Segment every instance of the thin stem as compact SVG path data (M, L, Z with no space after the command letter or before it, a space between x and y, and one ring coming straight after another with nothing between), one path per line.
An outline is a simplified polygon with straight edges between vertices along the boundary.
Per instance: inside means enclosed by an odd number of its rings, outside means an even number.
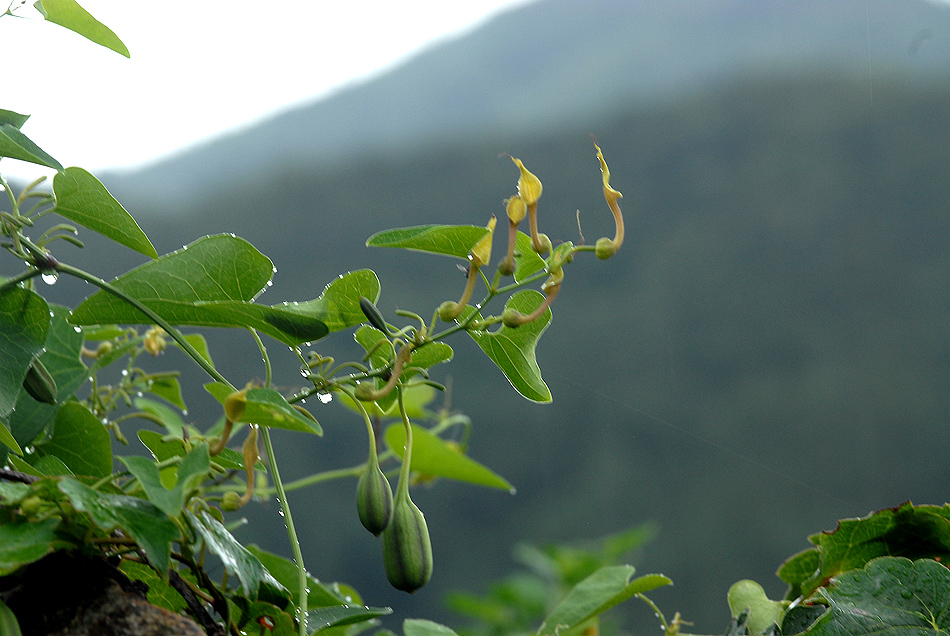
M31 268L19 274L0 283L0 294L17 285L20 283L33 278L42 274L42 270Z
M299 636L307 636L307 606L308 600L307 575L299 542L296 533L292 518L288 499L280 477L268 427L260 426L265 446L269 467L288 532L288 534L298 571L298 594L299 598L298 613Z
M403 392L400 388L397 394L397 399L400 413L404 424L406 437L405 446L397 487L398 491L396 497L404 497L408 499L409 495L408 491L409 487L412 445L413 443L411 425L406 410L403 397Z
M270 387L272 378L272 368L266 348L256 330L250 327L249 329L260 351L265 367L265 387Z
M56 267L57 271L70 275L90 283L128 303L143 313L153 322L160 327L173 338L176 342L198 365L215 380L224 384L235 390L234 386L203 357L184 337L180 331L154 311L126 293L103 280L85 271L60 262Z

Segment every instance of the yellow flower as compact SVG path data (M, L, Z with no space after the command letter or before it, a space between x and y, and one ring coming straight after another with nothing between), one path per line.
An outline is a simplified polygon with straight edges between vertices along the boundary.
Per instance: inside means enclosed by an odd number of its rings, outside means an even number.
M521 173L518 184L519 195L528 206L536 204L542 193L542 185L539 179L533 174L526 169L520 159L512 158L513 162L517 165Z
M469 254L469 259L472 265L476 267L481 267L486 265L491 261L491 256L493 233L496 223L496 217L493 215L486 227L489 231L471 250Z
M523 220L527 213L527 205L521 197L517 195L505 200L506 210L510 223L514 225L518 225Z

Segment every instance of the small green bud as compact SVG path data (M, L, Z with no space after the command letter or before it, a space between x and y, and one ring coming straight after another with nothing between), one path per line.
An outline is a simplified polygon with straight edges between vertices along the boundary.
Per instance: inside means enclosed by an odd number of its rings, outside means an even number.
M366 317L370 325L383 333L387 333L387 329L382 315L373 302L367 298L360 296L360 307L363 313Z
M604 260L614 255L617 250L613 241L607 237L603 237L598 239L595 245L595 254L599 259Z
M39 496L33 495L26 498L20 502L20 509L23 514L28 517L33 517L38 513L43 504L43 500Z
M432 576L433 562L430 539L424 515L408 496L398 498L390 523L383 532L382 539L384 563L388 579L394 588L411 593L425 585Z
M224 494L221 506L224 511L234 511L240 509L244 504L241 496L237 492L229 491Z
M451 301L445 301L439 306L438 311L439 318L444 322L451 322L457 318L460 314L457 302Z
M372 382L362 382L355 387L354 391L354 395L357 400L364 401L373 401L376 390L375 389Z
M532 244L532 249L539 254L544 254L550 252L552 249L552 243L549 237L543 233L538 234L538 241L536 245L533 241Z
M524 321L524 315L512 308L506 308L502 314L502 321L505 326L511 328L519 327Z
M96 358L109 354L113 350L114 346L111 341L102 341L98 346L95 353Z
M57 386L54 379L39 358L33 358L22 383L22 385L28 394L37 401L52 405L56 404Z
M393 494L388 480L382 472L377 462L370 462L370 464L360 477L357 486L357 509L359 518L362 525L375 536L379 536L389 524L393 510Z

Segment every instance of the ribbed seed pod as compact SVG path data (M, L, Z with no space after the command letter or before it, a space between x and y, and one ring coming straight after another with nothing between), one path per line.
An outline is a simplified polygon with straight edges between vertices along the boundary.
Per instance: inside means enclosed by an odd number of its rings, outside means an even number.
M433 559L429 534L423 513L407 496L398 496L390 523L383 533L382 538L384 564L388 579L394 588L411 593L425 585L431 577L433 568Z
M39 358L33 358L27 372L22 384L27 393L34 399L40 402L51 404L56 404L57 388L56 382Z
M393 513L393 494L388 480L382 472L377 463L372 461L360 477L357 486L357 509L359 518L362 525L375 536L379 536L389 524Z

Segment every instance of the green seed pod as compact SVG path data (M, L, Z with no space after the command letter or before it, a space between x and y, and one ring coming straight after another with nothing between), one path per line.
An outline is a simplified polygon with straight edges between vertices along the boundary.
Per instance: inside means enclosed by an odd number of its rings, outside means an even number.
M362 525L375 536L379 536L389 524L393 513L393 496L390 484L376 462L371 462L367 468L360 477L357 486L357 509L359 518Z
M606 237L599 238L595 245L595 254L598 259L604 260L611 257L616 253L617 249L614 242L610 239Z
M450 322L458 318L461 312L458 303L451 301L445 301L438 307L438 317L444 322Z
M244 504L240 495L237 492L229 491L224 494L221 506L224 511L232 511L240 509Z
M399 496L396 502L392 519L382 535L383 554L386 573L391 585L397 589L411 593L425 585L431 577L433 566L433 560L429 535L424 515L408 496Z
M374 303L367 298L360 296L360 307L363 313L366 317L371 326L384 333L387 333L387 329L382 315Z
M33 358L27 372L22 384L27 393L37 401L53 405L56 403L57 387L56 382L41 361L37 358Z

